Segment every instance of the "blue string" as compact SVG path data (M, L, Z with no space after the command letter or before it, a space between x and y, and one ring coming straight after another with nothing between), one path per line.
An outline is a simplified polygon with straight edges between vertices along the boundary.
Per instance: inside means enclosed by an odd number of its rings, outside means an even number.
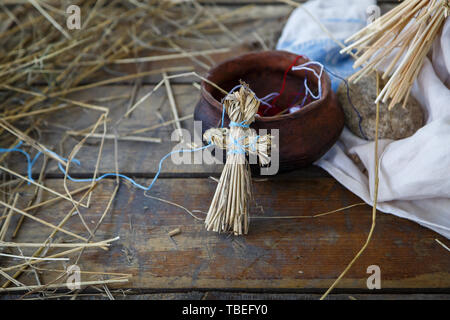
M244 139L245 137L245 136L235 139L235 138L230 136L231 143L226 147L228 147L227 154L245 154L244 146L240 144L240 141ZM235 146L238 148L236 149L234 149L230 147Z
M323 73L324 67L323 65L317 62L307 62L307 63L297 66L292 67L292 71L304 70L312 72L316 77L318 80L318 94L314 95L312 91L310 89L307 82L307 78L306 76L304 80L305 92L306 97L308 94L312 97L317 100L321 98L322 96L322 91L321 80L320 82ZM321 73L317 74L316 70L306 67L312 64L315 64L320 66L320 72Z
M34 180L32 177L32 164L36 161L38 156L39 156L39 152L32 161L30 155L25 151L18 148L21 147L24 141L20 141L17 145L12 148L9 149L5 148L0 148L0 153L17 152L21 153L26 157L27 161L27 171L28 179L34 182ZM28 182L28 186L30 184L29 180Z
M230 137L231 141L231 143L227 145L228 149L227 154L246 154L245 149L245 148L249 148L253 151L257 150L255 145L258 140L260 137L258 134L253 140L246 145L243 145L239 142L246 138L246 136L241 137L238 139L236 139L232 137ZM235 149L229 148L232 146L237 146L238 148L239 149Z
M112 173L107 173L95 179L79 179L73 178L67 173L67 178L72 181L77 182L93 182L93 181L97 182L107 177L119 177L129 181L132 185L145 191L149 191L151 189L158 178L162 170L162 165L164 161L170 156L176 153L191 152L195 152L206 149L212 145L211 143L207 145L199 148L193 149L184 149L171 151L162 158L159 163L158 170L149 186L146 187L140 184L139 184L129 177L122 174ZM58 164L59 168L66 176L66 171L59 162ZM75 161L76 159L72 160Z
M312 72L316 77L318 81L318 92L316 96L308 86L308 80L306 76L304 80L305 95L300 106L302 109L307 99L309 94L313 99L317 100L322 97L322 91L321 78L323 73L324 67L323 65L317 62L311 61L313 62L308 62L301 65L296 66L292 67L292 71L304 70ZM279 93L274 92L259 100L264 103L270 107L265 112L274 106L264 102L270 100L275 98L275 96L279 96ZM308 67L309 65L313 65L315 64L320 66L320 71L319 75L314 69ZM302 94L299 92L293 102L294 104L300 96Z
M271 93L264 97L259 100L262 102L267 102L273 100L275 97L281 95L277 92L272 92L274 93Z
M188 152L195 152L209 148L213 144L211 143L207 145L199 148L193 149L184 149L171 151L162 158L159 163L158 170L150 185L146 187L137 183L131 178L122 174L112 173L107 173L95 179L90 178L84 179L80 179L74 178L67 174L67 178L71 181L78 182L96 182L101 180L107 177L119 177L124 179L128 181L133 185L138 188L148 191L151 189L161 173L163 161L173 154L177 153ZM37 153L32 161L29 154L23 150L17 149L23 144L23 140L20 143L13 148L9 149L4 148L0 148L0 153L9 152L14 152L14 151L22 153L27 159L27 164L28 178L32 181L34 181L32 177L32 168L41 154L42 152ZM69 161L50 150L46 149L44 150L50 153L57 158L64 161ZM66 176L66 171L60 163L57 164L59 168ZM82 165L76 158L71 161L78 165Z
M344 78L332 72L322 64L318 62L312 61L299 66L294 66L291 70L306 70L311 71L318 77L319 83L318 89L319 93L318 96L320 99L321 95L321 84L320 80L323 70L327 71L328 73L344 82L346 86L347 98L352 108L358 116L358 124L360 132L364 138L364 139L368 140L368 139L364 132L362 128L362 122L363 118L358 110L354 105L351 99L349 86L348 81ZM309 92L314 99L319 99L313 95L311 91L307 85L307 81L306 77L304 82L305 88L306 93L304 98L300 107L303 107ZM314 70L304 67L310 64L315 64L321 67L320 78Z
M304 70L312 72L318 79L318 94L314 95L310 89L307 82L306 76L304 80L305 91L305 95L299 108L303 107L309 94L316 100L322 98L322 89L320 80L322 76L323 70L327 71L328 73L344 82L346 86L347 96L349 102L352 108L357 115L358 119L358 124L360 132L364 139L368 140L362 128L362 122L363 118L358 110L354 105L351 99L349 86L348 81L344 78L330 71L330 70L320 63L315 61L311 61L301 65L292 67L292 71ZM279 94L275 92L270 94L259 100L262 102L266 102L269 101ZM319 75L314 69L306 67L309 65L314 65L314 64L319 66L321 68ZM299 94L298 94L295 100L296 101Z
M278 92L273 92L258 100L262 103L262 104L270 108L273 106L267 102L272 100L276 97L280 95Z
M245 123L245 120L238 123L233 121L230 121L229 126L230 127L236 127L249 128L250 126L250 125Z
M350 92L350 88L347 79L344 78L336 74L335 74L325 67L324 68L328 73L337 78L343 81L346 86L347 98L353 110L354 110L358 117L358 124L360 132L366 141L367 140L368 140L367 136L365 134L362 128L362 121L363 119L360 113L356 107L354 105L351 99Z

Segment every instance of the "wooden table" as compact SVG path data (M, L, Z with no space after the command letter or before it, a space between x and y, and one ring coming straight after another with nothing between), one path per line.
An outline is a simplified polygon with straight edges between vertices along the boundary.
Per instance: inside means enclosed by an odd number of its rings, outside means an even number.
M194 219L182 208L146 197L143 191L122 183L95 237L96 241L121 236L108 250L87 249L78 265L84 271L118 272L134 274L129 283L109 285L109 289L118 298L149 299L236 299L259 298L282 299L317 299L332 284L365 242L371 223L371 207L363 205L319 218L303 219L253 219L248 236L236 237L206 232L203 223ZM443 237L410 221L378 212L374 236L366 250L328 298L333 299L407 299L450 298L450 254L435 239L448 243ZM255 202L251 209L253 216L308 216L362 202L322 169L311 167L254 181ZM201 217L207 209L217 184L211 177L219 177L221 166L189 165L175 165L168 160L150 195L159 197L193 210ZM164 143L118 141L118 163L120 172L138 179L139 183L148 185L154 177L159 160L176 145L168 139L173 126L167 126L149 132L144 136L161 138ZM139 129L173 119L163 87L121 123L121 130ZM47 121L49 132L42 132L41 141L57 150L60 136L51 131L59 126L81 129L94 123L100 114L70 107ZM106 179L94 189L90 209L81 208L82 217L90 228L94 228L107 206L115 187L115 179ZM180 78L170 81L180 117L191 115L198 100L199 90L191 84L196 78ZM130 94L134 87L134 80L81 91L71 96L83 100ZM89 140L76 156L83 164L71 167L71 175L78 177L90 177L97 158L98 140ZM242 3L255 3L255 17L260 12L273 12L273 17L262 23L282 26L292 8L270 1L238 1ZM51 229L27 219L15 242L40 242L45 240ZM56 225L73 206L69 201L61 201L35 212L38 217ZM53 160L47 173L45 185L64 194L63 179ZM114 172L114 142L110 139L105 143L100 172ZM368 290L366 284L368 276L367 267L378 265L381 271L381 290ZM113 123L126 107L127 100L97 103L109 107ZM145 70L194 64L189 59L145 64ZM147 93L162 78L160 74L143 78L137 99ZM228 53L211 55L215 62L256 48L245 44ZM75 233L87 235L79 216L73 216L65 227ZM89 287L79 292L79 298L105 298L95 288ZM237 1L219 1L218 10L234 10ZM252 20L242 25L241 32L246 34L262 21ZM77 143L78 139L68 138L65 142L65 154ZM8 165L25 172L18 164L20 157L12 156ZM35 283L33 274L29 272L18 279L26 283ZM181 122L182 127L192 131L193 121L189 119ZM45 273L40 280L44 283L52 281L55 275ZM170 239L167 232L180 227L181 233ZM25 197L33 194L33 186L27 186L22 193ZM71 190L87 184L68 182ZM16 293L7 293L0 298L14 298ZM82 281L92 280L91 275L82 275ZM393 6L382 2L383 11ZM50 199L52 195L44 193L42 199ZM131 74L137 70L123 69ZM60 263L42 267L57 266L61 268Z

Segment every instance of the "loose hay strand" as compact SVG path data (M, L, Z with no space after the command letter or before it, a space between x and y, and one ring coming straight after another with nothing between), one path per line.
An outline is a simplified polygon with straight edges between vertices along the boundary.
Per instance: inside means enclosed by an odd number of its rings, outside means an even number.
M442 242L438 239L435 239L435 241L439 244L445 249L450 252L450 248L447 246Z
M329 215L335 213L342 212L349 209L359 206L362 206L367 204L365 202L361 202L340 208L325 212L317 214L306 216L253 216L252 219L303 219L316 218Z
M374 170L374 199L372 209L372 220L370 230L368 234L367 238L362 248L358 252L339 276L322 296L319 300L324 300L328 295L337 285L344 276L366 249L369 244L373 234L375 228L376 222L377 202L378 196L379 174L378 144L379 124L379 120L380 104L378 101L376 104L376 126L374 144L374 157L375 163ZM377 71L376 73L377 83L377 92L380 92L380 77Z

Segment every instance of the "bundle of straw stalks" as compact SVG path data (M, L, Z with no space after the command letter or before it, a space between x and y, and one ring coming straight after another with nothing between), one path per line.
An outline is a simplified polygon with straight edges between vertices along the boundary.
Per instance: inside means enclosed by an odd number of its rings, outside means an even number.
M243 83L240 90L227 95L224 100L224 108L231 122L230 129L220 129L212 128L205 132L204 139L221 148L227 148L227 159L205 220L206 230L218 232L232 232L236 235L248 234L249 225L249 203L252 198L251 181L251 175L246 157L246 153L257 155L261 165L268 165L269 159L271 135L257 136L255 131L246 127L253 122L259 107L260 103L256 96L249 88L247 84Z
M349 53L356 49L357 58L354 64L354 68L363 67L349 78L352 82L356 82L368 73L381 67L386 67L381 79L385 80L390 77L385 86L378 96L376 102L381 101L385 104L390 98L389 109L402 102L404 108L408 100L412 86L420 71L425 57L431 49L433 41L437 36L442 28L449 11L449 0L406 0L345 41L353 43L341 51L341 53Z

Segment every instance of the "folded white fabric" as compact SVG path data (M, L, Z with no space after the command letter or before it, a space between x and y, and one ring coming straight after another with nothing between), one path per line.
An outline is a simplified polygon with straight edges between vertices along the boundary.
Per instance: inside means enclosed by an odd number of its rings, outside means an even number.
M412 220L441 234L450 239L450 50L450 19L447 19L442 32L433 45L431 60L427 57L413 88L412 94L421 104L427 115L426 124L411 137L395 141L386 139L379 141L379 191L377 208L382 211ZM369 142L357 137L345 128L339 140L316 164L327 171L342 184L369 204L373 205L374 183L374 142ZM321 62L342 76L348 76L350 60L324 58L327 54L313 55L323 49L310 48L309 45L320 46L320 39L330 39L320 28L302 9L298 8L292 13L276 48L307 55L311 59ZM364 20L366 9L374 1L330 0L314 0L305 4L308 10L322 21L338 40L342 40L355 32L356 19ZM367 171L368 176L362 172L348 156L349 153L358 155ZM334 49L324 48L329 52L336 52L340 47L334 44ZM340 18L336 21L330 20L332 16ZM346 22L341 21L355 21L354 26Z

